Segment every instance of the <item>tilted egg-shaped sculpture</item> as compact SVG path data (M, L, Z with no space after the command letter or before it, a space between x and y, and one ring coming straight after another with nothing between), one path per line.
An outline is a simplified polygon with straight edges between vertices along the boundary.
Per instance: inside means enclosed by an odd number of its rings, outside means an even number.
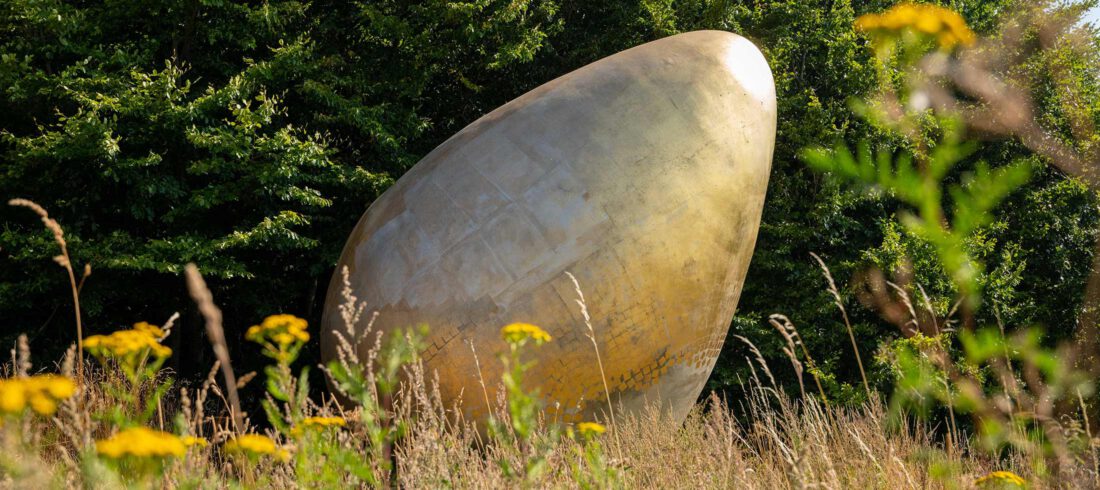
M431 328L423 358L426 368L438 374L440 393L448 406L457 401L467 417L484 418L487 400L495 402L503 367L496 354L506 349L499 330L513 321L537 324L555 337L551 343L526 349L525 357L537 361L524 378L528 389L536 389L554 413L567 421L601 416L609 398L616 409L635 411L654 403L679 421L697 399L717 359L737 303L756 239L770 168L776 125L775 86L766 60L750 41L728 32L700 31L677 35L632 48L581 68L537 88L475 121L428 154L370 206L352 233L337 266L349 268L352 290L378 314L374 328L386 331L423 324ZM345 331L340 313L342 281L339 269L328 290L322 329L322 354L329 360L336 354L335 331ZM568 271L574 274L581 285L603 366L601 370ZM364 360L370 342L358 354Z

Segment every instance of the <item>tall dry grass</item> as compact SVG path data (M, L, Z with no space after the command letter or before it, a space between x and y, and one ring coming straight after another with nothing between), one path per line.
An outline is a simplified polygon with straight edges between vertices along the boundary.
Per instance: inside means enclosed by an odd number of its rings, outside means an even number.
M1031 482L1031 487L1090 488L1097 478L1096 460L1078 456L1053 473L1036 474L1035 460L1007 450L994 457L969 445L969 438L952 424L949 438L939 428L892 411L873 392L865 404L855 407L821 403L811 396L792 397L777 385L766 362L749 339L737 337L753 351L752 378L743 382L743 399L723 400L713 395L697 406L681 424L671 421L655 407L639 413L619 413L603 434L578 436L574 429L540 417L528 422L509 409L508 399L523 394L497 391L494 416L504 428L531 422L529 436L497 437L441 401L435 377L416 359L415 339L406 336L407 344L384 342L345 278L341 359L321 368L332 379L337 367L368 380L358 404L339 404L333 395L288 396L282 403L268 396L270 426L259 423L261 417L242 412L235 392L254 376L235 377L226 348L218 309L195 268L187 268L190 291L206 317L218 358L198 388L169 387L164 370L139 379L124 376L112 362L81 364L76 342L56 365L34 365L25 337L17 342L0 375L18 381L43 370L85 381L52 413L0 411L0 488L253 488L356 488L365 486L407 488L733 488L764 489L843 488L972 488L978 478L998 469L1015 472ZM118 460L96 452L101 441L134 424L205 441L174 458ZM247 433L266 433L287 457L242 457L226 451L224 443ZM296 422L308 417L335 417L347 422L345 427L306 435L277 427L273 416ZM796 370L800 365L798 346L812 368L812 360L793 326L779 320L776 327L788 342L788 354ZM541 469L518 476L513 469L526 467L537 456ZM355 356L361 343L373 346L364 360ZM289 372L289 361L267 373ZM305 390L290 375L287 388ZM578 283L578 307L587 310ZM162 327L169 336L174 316ZM1070 431L1082 429L1071 422L1063 425ZM400 361L389 369L380 369L393 359ZM392 350L406 353L406 357L394 358ZM595 330L587 326L595 349ZM1091 441L1091 427L1083 429Z
M743 488L747 489L858 488L972 488L974 480L995 470L1011 470L1032 481L1038 481L1027 466L1009 455L998 462L966 449L948 452L933 427L915 422L897 423L877 399L861 407L826 407L814 400L796 401L779 389L751 380L746 399L730 401L713 396L696 407L682 424L671 423L654 408L635 415L622 415L601 439L610 469L617 475L608 486L627 488ZM407 426L406 435L397 442L393 456L396 466L388 481L397 488L514 488L517 481L501 472L499 460L522 461L522 447L486 441L473 424L459 420L440 401L429 375L414 364L393 406L396 421ZM111 396L96 389L103 377L112 375L97 368L88 373L83 408L73 399L49 420L27 419L26 443L38 451L26 451L5 432L0 485L5 488L109 488L125 483L86 452L98 438L106 437L111 429L95 422L90 414L110 403ZM222 488L236 483L273 488L299 488L303 484L293 465L266 458L244 465L218 451L216 442L233 435L229 404L215 379L217 365L197 392L181 391L175 403L154 419L183 420L189 433L210 439L212 444L168 465L154 486ZM549 468L534 486L542 488L575 488L589 470L581 455L585 442L563 437L557 439L548 459ZM354 451L367 452L365 427L359 424L356 409L346 410L331 401L306 404L310 415L339 416L353 422L331 442ZM1090 488L1089 480L1060 482L1066 488ZM208 412L214 399L220 409ZM545 437L545 426L534 437Z

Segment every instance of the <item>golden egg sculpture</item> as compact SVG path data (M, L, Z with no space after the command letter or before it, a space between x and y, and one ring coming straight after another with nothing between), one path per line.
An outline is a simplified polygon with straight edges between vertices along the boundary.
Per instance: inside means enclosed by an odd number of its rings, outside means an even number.
M497 355L507 348L499 333L506 324L520 321L541 326L554 340L525 350L525 358L537 361L525 377L526 389L536 389L551 413L567 422L606 415L608 397L616 410L635 412L653 404L680 421L696 401L716 361L735 310L756 239L770 169L776 126L776 102L773 78L764 57L750 41L725 31L698 31L664 38L607 57L542 85L473 122L423 158L370 206L351 234L337 266L348 269L353 292L378 314L374 327L385 332L426 323L431 329L422 356L425 367L438 375L440 392L447 406L457 405L467 418L484 419L487 402L496 403L503 366ZM330 284L322 327L322 350L326 360L336 356L335 331L345 331L340 313L342 276L338 271ZM578 294L566 271L574 274L583 292L603 367L602 373L577 300ZM372 342L364 342L358 355L365 360Z

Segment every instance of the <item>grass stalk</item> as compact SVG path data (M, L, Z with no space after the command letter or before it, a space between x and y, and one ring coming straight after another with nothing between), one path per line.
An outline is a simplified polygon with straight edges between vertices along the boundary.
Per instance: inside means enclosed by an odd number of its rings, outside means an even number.
M827 281L829 287L828 289L834 299L836 305L840 311L850 339L853 350L861 376L862 382L869 400L872 396L864 366L862 362L861 355L855 339L854 332L849 319L838 289L832 276L830 271L822 259L816 254L812 252L810 254L818 263Z
M46 228L52 232L55 242L60 246L60 254L54 257L54 261L63 267L66 271L69 279L73 303L75 320L77 332L77 377L76 382L78 386L83 386L83 342L82 319L79 297L80 290L86 278L90 275L91 269L89 265L85 265L84 273L78 285L72 265L63 230L57 221L49 217L48 213L43 207L32 201L25 199L13 199L8 202L9 205L29 208L39 216Z
M220 309L214 304L212 296L196 265L192 263L185 266L185 273L188 289L192 297L206 321L206 330L216 356L220 363L231 408L231 418L233 422L235 431L239 433L244 429L236 379L231 363L222 325L222 314Z

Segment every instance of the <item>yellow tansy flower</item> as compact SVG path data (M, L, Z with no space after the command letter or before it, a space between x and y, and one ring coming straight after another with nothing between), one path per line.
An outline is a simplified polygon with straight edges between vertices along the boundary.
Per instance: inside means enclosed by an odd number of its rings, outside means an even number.
M331 427L335 426L342 427L347 425L345 419L338 417L308 417L302 421L302 425L309 427Z
M76 386L75 382L67 377L58 375L41 375L28 378L28 382L35 386L41 391L56 399L60 400L72 397L76 392Z
M208 447L208 441L204 438L192 436L184 436L180 439L186 447L192 447L196 446L201 447Z
M583 436L590 437L602 434L606 432L606 427L598 423L592 422L581 422L576 425L578 432Z
M267 317L261 324L250 327L246 332L246 339L260 344L265 347L264 354L279 361L286 361L306 342L311 338L306 330L308 325L305 320L292 315L280 314Z
M58 401L37 391L32 396L28 398L28 403L32 410L37 413L43 415L52 415L57 411L58 405Z
M138 323L133 330L120 330L107 335L94 335L84 339L84 347L95 355L115 358L121 360L125 358L142 355L147 352L154 357L165 358L171 355L171 349L160 344L160 338L164 333L159 328L145 323Z
M158 327L144 322L135 324L133 329L116 331L108 335L94 335L84 339L85 349L102 361L109 358L115 360L129 378L133 379L138 376L137 370L143 366L155 370L172 353L171 349L160 344L165 332Z
M166 332L158 326L150 324L146 322L138 322L133 325L133 330L145 332L159 339L163 338L166 334Z
M535 325L524 323L512 323L502 328L501 333L503 339L510 343L518 343L527 339L532 339L539 343L551 341L552 337L547 332Z
M266 436L258 434L246 434L237 437L226 442L223 446L226 452L231 453L243 454L250 457L263 456L270 456L280 461L284 462L289 460L290 456L289 452L277 446L274 440Z
M237 437L226 442L224 445L225 450L229 452L244 452L258 454L272 454L276 449L276 443L269 437L257 434L246 434Z
M282 449L278 449L272 456L277 460L281 462L285 463L289 461L291 456L288 450Z
M305 320L288 314L280 314L267 317L261 324L250 327L246 332L246 339L260 343L270 339L280 345L288 345L296 341L305 342L310 338L306 330L308 324Z
M0 380L0 413L15 414L21 413L28 405L32 410L41 415L51 415L56 412L59 402L74 395L76 391L76 384L68 377L53 375L39 375L22 378L16 378Z
M151 458L181 457L186 453L186 444L180 437L173 434L144 427L136 427L123 430L108 439L96 441L96 452L101 456L114 459L126 457Z
M85 348L97 348L102 346L103 341L105 337L101 335L92 335L94 336L87 337L83 339L83 344Z
M4 379L0 381L0 413L11 414L21 413L26 406L26 391L24 385L17 379Z
M975 485L986 488L1026 488L1027 482L1021 477L1009 471L994 471L976 480Z
M292 428L290 432L292 436L300 436L303 432L303 428L308 429L322 429L330 427L342 427L346 426L346 420L339 417L307 417L299 424Z
M857 30L866 32L911 30L922 35L934 37L941 48L952 48L958 45L973 45L976 39L975 34L970 30L962 16L952 10L934 5L924 4L902 3L880 14L866 14L856 19L854 26Z

